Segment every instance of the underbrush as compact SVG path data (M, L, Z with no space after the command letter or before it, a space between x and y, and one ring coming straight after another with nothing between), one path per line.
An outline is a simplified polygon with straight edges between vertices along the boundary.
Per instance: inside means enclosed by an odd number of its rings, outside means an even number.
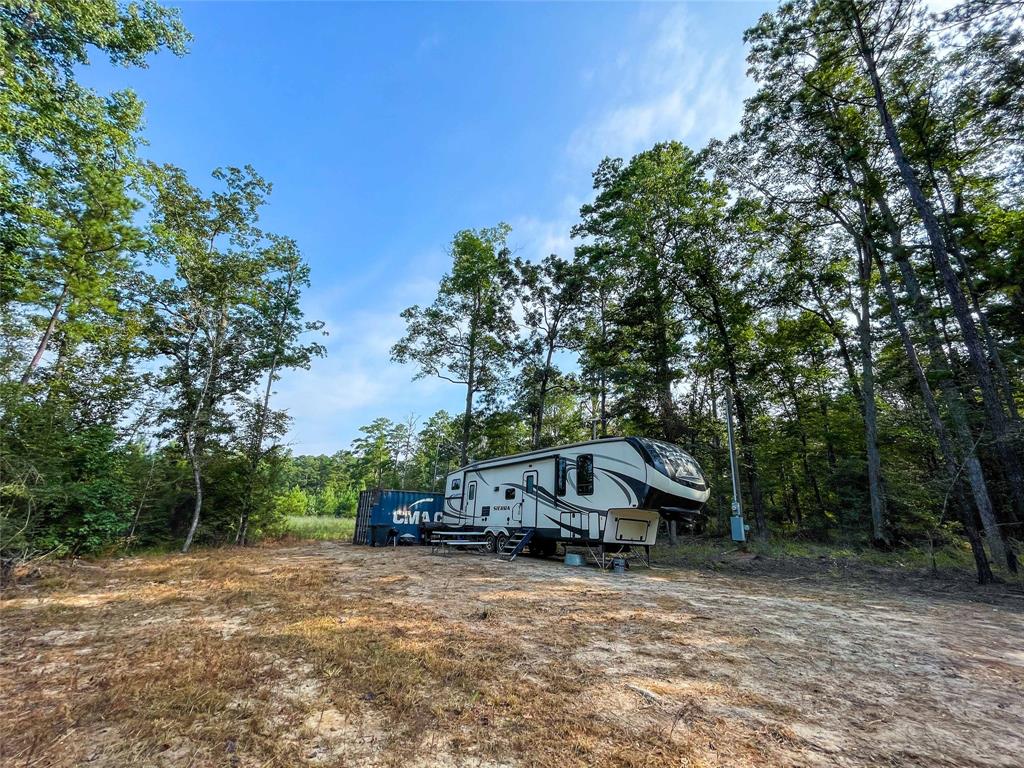
M933 548L927 542L888 551L849 544L828 544L773 536L768 542L749 541L742 546L726 538L680 537L678 545L671 546L661 540L652 555L657 562L668 565L683 565L718 568L740 563L747 565L755 561L765 564L773 563L824 571L853 568L894 570L917 574L953 575L970 577L975 569L972 554L966 541L953 540Z
M300 539L323 540L351 540L354 533L355 525L355 518L340 518L325 516L288 516L286 520L284 530L286 536Z

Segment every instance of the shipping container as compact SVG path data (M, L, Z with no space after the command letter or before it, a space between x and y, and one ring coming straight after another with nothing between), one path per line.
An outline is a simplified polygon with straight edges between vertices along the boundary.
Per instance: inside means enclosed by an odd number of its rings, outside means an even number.
M353 543L374 546L383 546L395 543L422 543L423 528L440 521L443 510L444 496L440 493L379 489L360 492Z

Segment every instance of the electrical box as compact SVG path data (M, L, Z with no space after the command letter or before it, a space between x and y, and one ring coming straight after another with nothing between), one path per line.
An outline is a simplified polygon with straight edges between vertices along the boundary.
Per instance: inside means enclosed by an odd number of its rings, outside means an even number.
M741 515L733 515L730 517L731 525L731 537L733 541L740 542L746 542L746 532L747 528Z

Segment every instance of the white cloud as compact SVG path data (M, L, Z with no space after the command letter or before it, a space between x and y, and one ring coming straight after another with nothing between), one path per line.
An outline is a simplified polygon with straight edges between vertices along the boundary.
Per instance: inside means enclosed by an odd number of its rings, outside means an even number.
M705 53L707 47L685 7L675 7L657 17L644 16L645 25L653 36L653 42L633 55L620 55L597 77L585 75L585 79L601 83L607 98L570 136L567 155L577 165L592 168L605 156L628 157L651 146L658 141L677 139L698 146L713 136L724 137L737 128L742 111L742 101L753 89L745 77L743 49L739 41L712 57Z
M517 256L535 262L540 261L552 253L567 259L572 257L574 243L570 235L571 228L578 218L578 212L582 199L568 194L550 217L545 218L529 215L523 215L511 218L512 233L510 237L510 245Z
M380 415L399 420L414 412L425 416L459 398L454 386L438 380L412 381L416 369L390 362L390 349L404 332L405 325L399 313L409 305L429 303L435 295L443 259L438 249L409 258L409 265L419 265L419 273L407 266L405 279L387 282L380 279L389 265L368 266L347 282L310 290L302 302L307 319L323 320L328 335L317 340L327 348L327 356L314 360L309 370L287 371L276 385L272 406L287 410L293 421L286 441L297 454L332 453L348 446L360 428ZM368 289L378 293L371 309L365 309Z
M513 229L511 243L524 258L538 260L553 252L568 258L577 243L570 238L570 229L578 220L579 207L591 197L590 174L605 156L627 158L664 140L682 140L697 149L713 137L725 138L738 128L744 100L755 88L745 75L745 56L740 38L713 56L707 54L708 43L685 7L675 6L642 13L638 20L638 28L623 34L624 48L601 64L587 66L579 73L581 87L594 90L599 96L596 107L584 117L568 138L564 165L557 170L551 182L569 190L558 209L545 216L524 215L510 219Z

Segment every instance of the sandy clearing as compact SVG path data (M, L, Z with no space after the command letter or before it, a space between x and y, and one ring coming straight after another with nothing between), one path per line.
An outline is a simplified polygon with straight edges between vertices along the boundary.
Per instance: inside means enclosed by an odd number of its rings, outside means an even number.
M431 556L424 548L381 550L331 543L193 556L113 560L88 578L52 592L30 589L9 594L4 602L4 686L20 691L28 674L36 687L0 703L0 723L24 723L55 706L54 697L86 696L90 681L106 679L89 665L118 660L134 646L180 628L192 643L213 639L229 650L258 634L305 638L306 645L245 646L246 653L269 671L231 693L236 708L257 713L282 753L252 736L236 737L213 706L203 720L171 712L183 731L159 746L155 734L129 733L127 712L99 727L72 712L58 722L77 731L42 733L28 746L9 733L11 765L138 764L168 765L361 764L446 765L552 764L549 752L534 751L546 739L555 755L562 740L568 764L620 764L622 757L602 758L602 733L624 750L635 737L637 764L722 765L827 765L1024 766L1024 616L1018 605L973 602L968 594L940 598L866 584L743 577L680 569L636 570L620 576L525 558L509 563L478 555ZM430 711L431 685L444 687L452 672L426 678L417 713L381 703L395 696L359 689L354 674L331 677L331 667L311 657L329 637L340 650L377 632L390 638L388 651L411 659L409 668L481 663L491 676L464 708ZM590 730L575 732L577 721L564 714L545 725L517 692L578 714ZM220 692L218 681L204 688L203 701ZM376 679L377 688L406 683ZM118 632L104 630L117 617ZM408 744L396 744L397 729Z
M422 600L451 619L486 610L495 635L516 634L530 643L539 663L552 663L545 651L563 646L569 636L575 657L606 674L610 686L637 687L659 692L656 706L671 710L674 690L700 693L709 712L762 725L789 728L807 744L803 758L812 764L1024 765L1024 616L1011 608L966 602L934 602L922 596L874 593L861 585L823 589L768 580L764 583L692 571L635 570L621 577L588 569L571 570L554 561L520 560L512 564L470 555L447 558L427 557L422 550L368 551L358 555L372 584L391 584L395 592ZM352 550L327 546L323 554L345 561ZM676 626L698 624L680 637Z

